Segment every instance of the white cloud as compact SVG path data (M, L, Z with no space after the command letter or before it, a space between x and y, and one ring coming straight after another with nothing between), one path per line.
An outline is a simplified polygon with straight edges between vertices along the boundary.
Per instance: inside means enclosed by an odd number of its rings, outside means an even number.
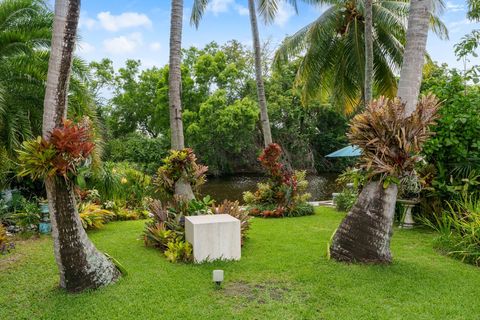
M88 54L93 52L94 50L95 52L95 47L89 43L87 42L80 42L77 47L76 50L77 53L80 54Z
M130 53L134 52L137 48L143 44L143 38L141 33L135 32L137 33L132 33L127 35L106 39L103 42L104 49L107 53L114 54L119 54Z
M236 4L235 6L235 10L237 11L239 15L245 16L249 15L249 9L241 5Z
M220 13L228 12L231 6L231 5L235 4L235 0L213 0L208 4L207 9L207 11L211 11L214 15L218 15Z
M447 0L445 7L449 12L454 12L465 11L465 6L462 4L458 4L448 1Z
M97 17L101 26L106 30L114 32L124 28L141 27L146 27L148 28L152 26L152 22L147 15L141 13L133 12L125 12L119 15L113 15L109 11L105 12L100 12Z
M82 18L81 16L79 23L79 27L81 28L85 28L89 30L93 29L96 24L96 20L88 17Z
M289 4L283 1L282 0L279 4L277 13L275 19L274 23L280 26L284 26L290 19L295 13L295 9Z
M451 33L455 33L461 31L461 30L468 25L473 23L472 21L467 19L463 19L463 20L451 22L446 25Z
M161 50L161 44L158 42L154 42L149 45L149 46L151 50L157 52Z

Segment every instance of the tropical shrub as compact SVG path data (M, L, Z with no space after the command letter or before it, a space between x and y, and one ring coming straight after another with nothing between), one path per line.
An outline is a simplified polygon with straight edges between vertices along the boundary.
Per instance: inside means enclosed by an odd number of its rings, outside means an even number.
M238 201L233 202L228 200L223 200L225 201L215 208L215 214L228 214L233 217L238 219L240 221L241 231L241 242L243 246L245 240L247 236L247 233L250 227L250 221L251 217L247 210L241 208Z
M278 144L269 144L263 151L258 159L267 174L268 178L265 182L257 184L257 189L254 193L250 192L245 192L243 196L245 202L249 208L250 214L257 216L270 217L278 217L293 216L302 213L307 213L307 210L294 210L298 205L303 204L310 198L310 194L305 192L308 186L306 178L306 172L302 171L291 172L279 161L283 151Z
M91 203L80 203L78 209L82 225L86 229L99 229L103 228L104 224L109 222L115 217L114 213L106 209L102 209L99 205Z
M184 179L191 185L194 192L198 192L199 187L205 183L206 179L206 174L208 167L198 164L196 157L192 149L186 148L182 150L171 150L169 155L163 161L163 165L157 170L157 177L154 182L157 187L157 191L164 196L167 200L171 200L175 191L175 184L179 179Z
M9 241L5 227L0 223L0 254L3 255L9 253L15 247L14 243Z
M185 241L185 215L188 215L189 201L175 197L172 204L169 206L163 204L158 200L152 200L149 206L150 210L153 215L153 219L146 223L143 234L144 242L146 246L158 248L163 252L169 261L174 262L180 261L187 262L191 261L191 245Z
M131 164L127 163L122 163L104 162L99 174L93 176L87 184L88 188L98 190L101 202L113 201L117 207L126 207L131 209L144 208L144 199L153 195L154 191L151 176L133 168Z
M36 202L24 201L23 208L18 212L13 214L12 217L14 224L21 228L22 231L33 230L37 230L41 218L40 214L40 210Z
M435 247L445 254L451 256L464 262L480 266L480 198L468 196L464 196L462 200L458 200L448 203L448 208L435 216L435 222L424 218L424 223L439 232L440 236L435 239Z
M87 165L87 161L95 146L90 130L90 122L86 117L81 123L75 124L70 120L64 120L63 126L54 128L51 133L50 141L47 141L41 137L33 140L27 140L22 143L22 149L17 150L19 163L20 161L18 176L29 176L34 180L56 175L70 179L77 175L78 167Z
M338 211L350 211L350 210L358 199L358 193L355 191L349 188L344 188L335 198L335 206Z
M180 261L185 262L189 262L193 260L193 248L191 244L186 241L177 238L173 241L168 242L167 248L164 253L168 261L175 263L175 262Z

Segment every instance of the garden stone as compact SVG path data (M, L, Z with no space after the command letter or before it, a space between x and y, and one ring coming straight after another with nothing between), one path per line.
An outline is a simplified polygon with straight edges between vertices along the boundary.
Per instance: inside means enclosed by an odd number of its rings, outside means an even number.
M186 240L193 245L193 254L195 263L199 263L221 259L222 260L240 260L241 256L241 244L240 221L237 219L227 214L216 214L214 215L205 215L185 217L185 222Z

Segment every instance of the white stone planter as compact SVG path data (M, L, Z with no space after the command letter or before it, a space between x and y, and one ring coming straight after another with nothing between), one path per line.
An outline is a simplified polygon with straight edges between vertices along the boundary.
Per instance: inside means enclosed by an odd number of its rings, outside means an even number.
M409 229L413 228L415 224L415 221L413 220L412 213L412 209L414 206L420 202L417 200L398 199L397 202L402 204L404 208L405 212L404 213L404 218L401 224L400 223L400 228Z
M227 214L215 214L211 215L190 216L185 217L185 229L186 239L193 247L194 262L199 263L221 259L224 260L240 260L241 256L241 245L240 222L239 220Z

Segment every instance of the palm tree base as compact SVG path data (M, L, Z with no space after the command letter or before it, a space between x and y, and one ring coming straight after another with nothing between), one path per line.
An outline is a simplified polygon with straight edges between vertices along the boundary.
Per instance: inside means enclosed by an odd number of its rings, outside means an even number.
M397 185L391 185L385 189L382 182L376 181L368 183L361 192L357 201L349 213L344 219L334 235L330 248L330 257L340 262L359 263L388 264L392 262L392 256L390 250L390 240L393 233L393 222L397 192Z
M50 207L55 256L60 273L60 287L70 292L80 292L89 289L96 289L110 284L116 282L121 275L121 273L112 261L99 251L89 239L81 223L79 215L77 211L76 206L72 183L60 177L49 178L45 181Z

